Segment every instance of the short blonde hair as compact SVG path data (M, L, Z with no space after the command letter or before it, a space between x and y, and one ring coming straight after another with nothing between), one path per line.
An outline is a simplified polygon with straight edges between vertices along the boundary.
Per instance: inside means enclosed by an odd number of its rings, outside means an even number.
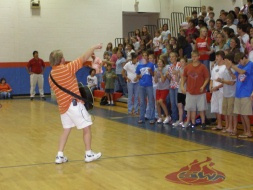
M63 57L63 52L60 50L55 50L51 52L49 57L49 61L51 66L59 65L60 64Z

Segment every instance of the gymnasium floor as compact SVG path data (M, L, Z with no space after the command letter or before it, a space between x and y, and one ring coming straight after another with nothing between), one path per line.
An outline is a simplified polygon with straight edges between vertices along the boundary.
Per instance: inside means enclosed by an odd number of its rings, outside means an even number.
M229 137L209 130L203 131L198 128L194 130L190 129L173 128L169 126L143 124L137 125L138 118L126 114L126 108L116 107L100 107L97 103L95 108L91 113L94 117L92 146L94 151L101 151L103 155L101 159L95 162L87 163L83 161L84 148L82 140L82 132L73 128L64 152L69 159L68 163L57 165L54 162L59 136L62 131L58 109L54 100L41 101L37 98L33 101L26 99L14 99L12 100L0 100L1 107L0 112L0 190L77 190L81 189L98 190L140 190L187 189L208 190L221 189L225 190L244 189L253 189L253 143L251 139L245 140Z

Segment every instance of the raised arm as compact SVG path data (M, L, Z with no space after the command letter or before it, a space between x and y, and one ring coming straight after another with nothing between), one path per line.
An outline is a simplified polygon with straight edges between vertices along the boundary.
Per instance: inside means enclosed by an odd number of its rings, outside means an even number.
M85 63L91 56L96 49L101 49L102 48L102 44L97 44L99 45L96 45L87 50L80 58L82 61L84 65Z

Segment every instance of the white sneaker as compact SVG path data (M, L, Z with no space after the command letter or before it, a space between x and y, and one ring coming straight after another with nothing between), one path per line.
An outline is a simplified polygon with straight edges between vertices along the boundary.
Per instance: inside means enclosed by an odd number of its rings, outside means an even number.
M177 125L183 127L184 123L182 122L181 122Z
M167 116L163 122L163 124L167 124L171 121L171 117L169 115L168 118Z
M85 155L85 157L84 161L86 162L90 162L98 159L102 156L101 152L97 153L93 152L92 151L90 155Z
M157 123L162 123L163 122L162 118L158 118Z
M175 122L172 124L172 125L176 127L177 126L179 125L180 121L179 120Z
M181 126L184 128L192 127L191 126L191 122L186 122Z
M68 161L67 157L63 156L56 156L55 163L58 164L64 163Z

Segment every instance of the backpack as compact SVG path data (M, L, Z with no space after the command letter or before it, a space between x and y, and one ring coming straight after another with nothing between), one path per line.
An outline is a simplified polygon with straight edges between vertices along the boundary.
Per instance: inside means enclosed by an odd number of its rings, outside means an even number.
M107 96L104 96L101 98L100 105L107 105L108 103L108 101Z

